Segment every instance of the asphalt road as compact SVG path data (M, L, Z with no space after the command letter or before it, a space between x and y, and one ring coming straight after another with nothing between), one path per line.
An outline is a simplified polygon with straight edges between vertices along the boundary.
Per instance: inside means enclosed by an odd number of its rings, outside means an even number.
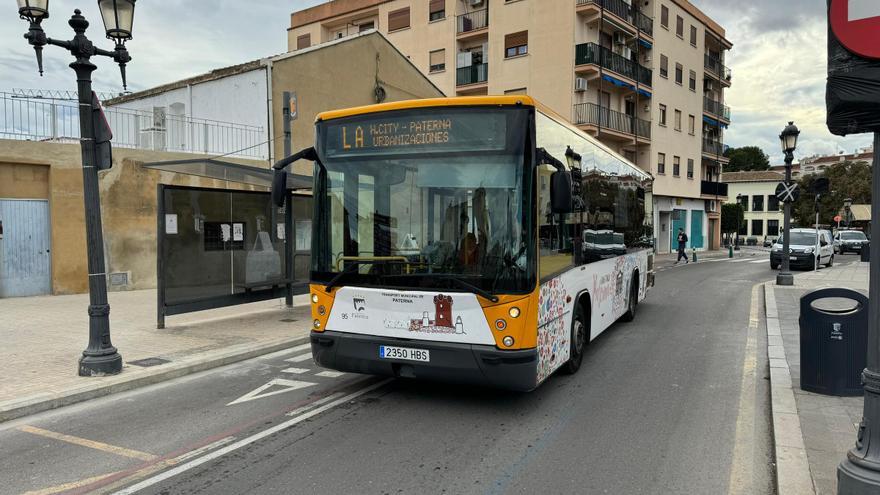
M592 343L577 376L553 376L537 390L526 394L326 372L312 363L305 348L293 349L150 387L0 424L0 493L114 492L135 493L498 493L773 493L773 477L765 330L749 318L757 313L761 297L753 298L753 285L773 278L765 252L752 257L664 267L633 323L617 323Z

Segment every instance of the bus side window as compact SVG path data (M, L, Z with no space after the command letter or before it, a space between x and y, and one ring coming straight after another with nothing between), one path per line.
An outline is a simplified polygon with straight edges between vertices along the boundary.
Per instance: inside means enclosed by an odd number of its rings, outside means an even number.
M553 214L551 210L550 193L550 176L555 170L551 165L540 165L538 169L538 214L539 236L539 274L542 281L546 278L573 266L573 228L574 214Z

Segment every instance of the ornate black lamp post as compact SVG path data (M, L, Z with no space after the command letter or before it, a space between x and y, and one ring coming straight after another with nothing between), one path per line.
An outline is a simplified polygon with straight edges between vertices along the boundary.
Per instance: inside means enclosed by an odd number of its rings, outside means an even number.
M776 285L790 286L794 284L793 274L790 271L790 246L789 242L790 234L791 206L790 198L784 202L784 222L782 268L780 272L777 276ZM793 122L789 122L780 135L780 139L783 151L785 155L785 184L790 187L791 181L791 169L798 138L800 132Z
M740 250L739 236L739 232L742 226L742 222L737 227L737 229L735 233L734 250ZM736 198L737 204L741 206L743 210L745 209L742 204L742 194L738 194ZM744 218L742 221L743 222L747 221Z
M69 51L76 59L69 65L75 72L77 77L83 175L83 185L87 239L90 304L88 310L89 318L89 343L79 362L79 376L96 376L120 373L122 366L122 358L110 342L109 309L107 293L97 167L91 81L91 74L97 67L89 61L91 57L97 55L109 57L119 64L124 88L126 84L125 66L131 59L124 43L131 38L135 0L97 0L103 19L107 38L115 41L114 51L103 50L94 46L84 33L90 24L77 8L68 23L75 33L72 41L57 40L47 37L41 26L41 22L49 17L48 0L17 0L20 17L30 23L29 31L24 36L35 49L39 72L43 74L42 57L43 47L47 45L59 46Z

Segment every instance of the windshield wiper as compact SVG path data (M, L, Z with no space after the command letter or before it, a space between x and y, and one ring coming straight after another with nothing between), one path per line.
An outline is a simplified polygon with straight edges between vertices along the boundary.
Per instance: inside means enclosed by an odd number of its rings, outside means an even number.
M348 275L353 273L357 270L359 266L359 262L351 262L351 264L344 269L333 277L330 280L325 287L325 291L329 292L344 278Z

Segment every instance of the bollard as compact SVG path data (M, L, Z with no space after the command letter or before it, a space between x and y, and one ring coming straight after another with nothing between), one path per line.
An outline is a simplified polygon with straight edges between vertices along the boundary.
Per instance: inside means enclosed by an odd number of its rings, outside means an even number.
M733 258L734 253L733 252L733 246L731 245L729 245L729 258Z
M694 247L693 249L692 247L692 260L693 262L697 262L697 254Z

